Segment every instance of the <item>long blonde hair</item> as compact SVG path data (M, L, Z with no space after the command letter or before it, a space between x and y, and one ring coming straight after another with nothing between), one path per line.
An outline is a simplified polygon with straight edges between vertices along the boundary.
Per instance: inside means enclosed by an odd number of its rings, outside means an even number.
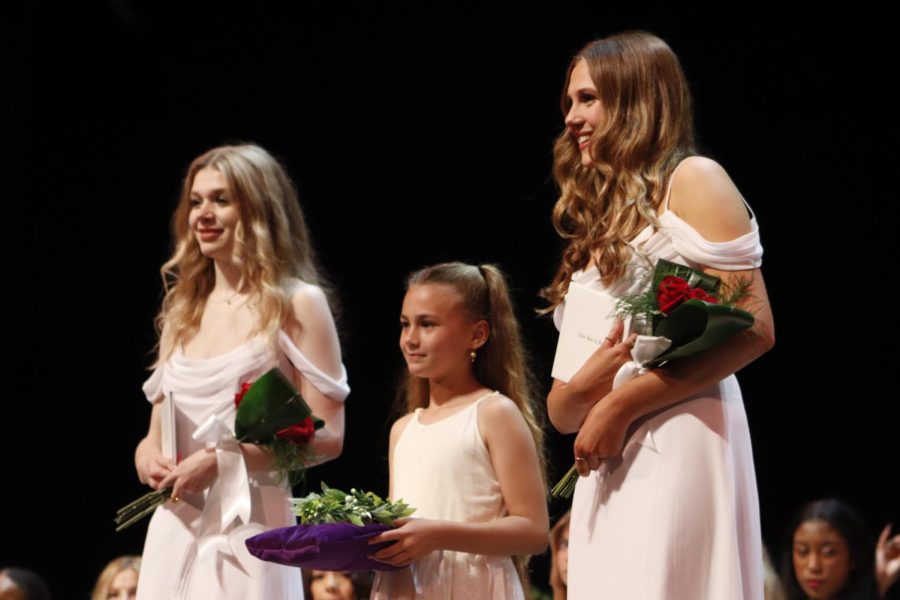
M479 350L473 365L473 373L478 382L488 388L498 391L513 401L519 409L533 437L538 456L542 478L546 482L545 436L537 407L533 377L527 365L528 359L524 348L519 324L515 314L505 277L496 266L488 264L478 266L457 262L450 262L427 267L412 273L407 280L407 289L417 285L437 284L451 286L459 294L462 308L470 322L486 320L491 328L487 341ZM404 404L408 413L420 407L427 407L429 402L429 379L417 377L407 373L398 400ZM528 557L515 557L516 566L526 590L528 589L527 570Z
M141 557L134 555L124 555L114 559L108 563L99 576L96 582L91 596L91 600L107 600L110 586L117 575L122 572L130 569L135 571L140 576Z
M677 57L663 40L647 32L633 31L590 42L574 57L569 66L561 101L562 113L567 115L571 104L567 92L572 71L581 60L585 62L605 113L605 120L593 133L589 148L592 164L583 167L577 142L567 129L555 141L553 173L561 194L553 210L553 223L558 234L568 242L554 280L541 294L554 306L562 301L573 273L595 261L605 286L623 275L629 255L628 242L648 224L658 225L657 213L669 176L680 161L695 152L691 98L686 79Z
M255 144L215 147L195 159L188 169L171 225L174 244L173 255L160 268L166 294L156 321L161 336L160 347L169 357L179 342L186 341L198 330L207 299L214 286L214 262L202 254L188 222L193 181L198 171L210 167L222 174L240 211L240 220L236 232L235 256L241 267L240 288L247 288L256 298L260 318L254 333L264 332L272 338L290 314L287 297L280 286L286 277L294 277L325 288L317 267L310 237L294 185L280 163L264 149Z

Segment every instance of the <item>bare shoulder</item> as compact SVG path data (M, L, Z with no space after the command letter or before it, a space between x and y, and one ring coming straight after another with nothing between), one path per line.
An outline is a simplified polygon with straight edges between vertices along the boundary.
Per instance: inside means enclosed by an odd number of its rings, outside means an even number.
M328 321L332 319L327 297L322 289L318 286L295 279L291 279L288 287L293 315L294 319L301 325L305 325L309 322L314 322L326 317Z
M675 173L672 183L669 208L691 226L706 239L713 242L721 242L734 239L751 231L750 216L742 198L735 185L725 169L714 160L701 156L693 156L684 160Z
M297 280L291 280L287 289L290 296L291 316L286 325L285 330L300 350L318 367L333 377L339 377L342 371L340 345L334 320L324 291L317 286Z
M510 398L498 393L485 398L479 405L477 418L480 429L484 433L483 437L488 438L490 432L505 431L521 426L527 428L524 417L519 408Z
M521 417L521 413L518 407L511 399L500 393L495 393L483 399L479 407L479 414L483 414L489 418L508 418L512 416L516 416Z
M395 421L391 428L390 437L391 445L395 444L415 415L415 413L408 413Z

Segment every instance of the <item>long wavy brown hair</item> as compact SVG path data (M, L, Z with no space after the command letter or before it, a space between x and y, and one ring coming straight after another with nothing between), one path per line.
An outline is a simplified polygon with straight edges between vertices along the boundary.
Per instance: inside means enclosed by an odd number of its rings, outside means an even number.
M474 376L481 385L499 392L512 400L520 410L533 437L538 456L542 477L546 481L545 433L539 415L535 393L535 385L522 339L521 331L510 296L506 279L500 269L490 263L478 266L457 262L450 262L427 267L412 273L407 280L407 289L417 285L437 284L451 286L459 295L462 309L471 323L486 319L491 330L487 341L479 350L472 366ZM429 381L407 373L400 390L398 400L410 412L429 405ZM514 557L519 575L526 590L528 589L527 567L528 557Z
M585 61L605 112L605 121L593 132L589 148L592 164L583 167L577 141L566 128L555 141L553 175L561 193L553 211L553 224L560 236L568 242L553 282L541 293L554 307L562 301L573 273L587 267L594 261L606 286L623 275L629 255L628 242L649 224L658 225L657 214L669 176L680 161L695 152L691 98L686 79L677 57L663 40L647 32L632 31L593 41L576 54L569 65L561 101L563 116L569 112L572 103L567 94L572 71L580 61Z
M188 169L172 221L173 255L160 268L165 294L156 322L160 335L161 361L170 356L177 344L189 340L198 330L206 302L215 282L213 260L203 255L188 222L193 181L198 171L211 167L222 174L240 211L240 220L236 232L235 257L241 268L240 289L249 289L257 306L259 321L253 333L264 333L272 339L290 314L289 299L282 287L286 278L295 277L327 289L319 274L310 237L294 185L281 164L263 148L252 144L215 147L195 159Z

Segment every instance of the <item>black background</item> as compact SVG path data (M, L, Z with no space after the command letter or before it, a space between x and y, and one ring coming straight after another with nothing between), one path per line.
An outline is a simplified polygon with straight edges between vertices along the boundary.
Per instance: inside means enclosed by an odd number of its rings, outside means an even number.
M339 292L344 355L352 383L344 454L310 473L309 482L386 491L389 407L401 366L396 327L404 274L420 266L449 259L499 263L510 276L540 381L547 382L557 335L548 318L534 316L538 291L552 276L561 249L549 219L556 192L549 177L552 141L563 126L557 103L568 59L588 40L629 28L651 30L667 40L682 60L694 94L701 149L724 165L757 213L765 246L764 271L776 319L777 348L740 373L753 438L765 541L775 550L789 514L803 501L836 494L862 509L874 531L898 516L896 494L887 491L896 469L896 392L890 382L896 361L889 236L897 212L894 98L887 93L889 52L884 16L868 12L777 15L751 4L711 10L696 6L612 8L605 3L572 2L527 9L518 3L337 3L290 9L261 4L233 10L212 2L181 6L120 0L105 3L29 6L11 24L4 67L8 96L3 100L11 130L24 134L6 174L7 285L8 367L3 415L0 565L22 565L44 573L57 597L85 597L102 565L119 553L140 553L145 523L116 535L111 522L116 508L143 492L132 465L133 448L146 429L149 408L140 391L155 339L152 322L161 297L158 267L169 255L168 223L185 169L192 158L212 146L236 140L256 141L281 158L296 181L322 263ZM571 438L551 433L553 480L571 461ZM546 559L536 559L534 582L546 585ZM554 517L566 507L552 503Z

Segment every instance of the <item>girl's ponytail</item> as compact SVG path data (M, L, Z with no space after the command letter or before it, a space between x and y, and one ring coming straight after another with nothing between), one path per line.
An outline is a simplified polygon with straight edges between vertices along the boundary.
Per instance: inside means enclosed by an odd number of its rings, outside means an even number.
M476 378L487 387L498 390L512 400L519 407L534 439L543 473L545 474L545 434L539 418L534 392L535 386L531 371L528 367L528 357L522 341L521 330L513 308L506 280L501 271L494 265L486 264L477 267L486 284L488 311L487 319L492 330L486 345L481 349L474 365Z

